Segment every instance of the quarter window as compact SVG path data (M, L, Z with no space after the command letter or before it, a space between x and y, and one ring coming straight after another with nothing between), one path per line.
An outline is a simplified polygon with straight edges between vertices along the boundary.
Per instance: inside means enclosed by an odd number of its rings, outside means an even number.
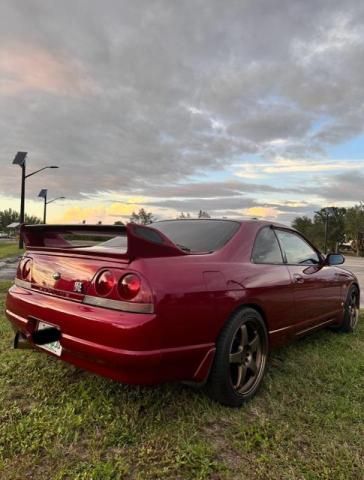
M275 233L271 227L264 227L258 234L254 246L253 250L252 259L254 263L265 264L282 264L283 262L281 251Z
M317 253L304 239L294 232L290 232L282 230L276 230L277 235L283 252L285 254L286 258L288 264L297 265L309 265L316 264L320 263L320 259Z

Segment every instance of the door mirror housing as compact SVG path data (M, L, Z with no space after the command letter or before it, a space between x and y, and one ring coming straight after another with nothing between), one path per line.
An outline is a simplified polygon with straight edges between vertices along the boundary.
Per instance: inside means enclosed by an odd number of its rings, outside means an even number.
M331 253L326 256L325 263L328 266L334 266L343 264L345 261L345 257L341 254Z

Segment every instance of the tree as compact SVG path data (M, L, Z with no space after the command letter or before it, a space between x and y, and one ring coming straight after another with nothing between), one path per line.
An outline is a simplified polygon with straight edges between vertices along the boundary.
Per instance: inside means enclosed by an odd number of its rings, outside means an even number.
M10 224L12 223L19 222L19 218L20 216L18 212L10 208L9 209L1 211L0 212L0 228L4 229L5 228ZM33 216L25 215L25 223L28 224L38 224L42 223L41 219L37 218L39 217Z
M130 218L130 222L132 223L136 223L146 225L150 224L155 220L154 216L152 212L148 212L143 208L141 208L138 213L133 212Z
M11 209L3 210L5 211L0 211L0 226L3 228L7 227L9 224L20 221L19 220L19 213L15 211L10 208Z
M26 213L25 215L25 223L28 224L40 224L44 222L39 218L35 216L28 216Z
M360 204L355 206L348 209L347 210L345 218L345 228L348 238L353 241L353 247L355 251L357 256L364 252L364 245L362 245L361 236L364 231L364 204L361 202Z
M207 211L200 210L198 214L198 218L211 218Z
M292 225L292 227L301 233L309 240L314 243L314 226L313 222L309 217L305 216L301 217L297 217L293 220Z
M181 212L179 216L178 215L177 219L189 219L191 218L190 213L186 213L186 214L183 212Z
M316 236L319 236L316 241L316 242L323 251L325 247L326 227L327 229L327 248L328 252L333 251L331 252L337 251L338 247L345 239L345 221L346 209L344 208L332 207L330 208L324 208L317 212L315 212L314 223Z
M121 225L121 226L125 224L121 221L117 221L113 223L115 224L113 225Z
M292 224L292 226L306 237L306 238L323 251L325 247L326 227L327 229L327 247L328 251L336 251L339 244L341 244L345 239L345 225L346 209L344 208L333 207L329 209L324 208L316 212L312 220L306 216L295 218Z

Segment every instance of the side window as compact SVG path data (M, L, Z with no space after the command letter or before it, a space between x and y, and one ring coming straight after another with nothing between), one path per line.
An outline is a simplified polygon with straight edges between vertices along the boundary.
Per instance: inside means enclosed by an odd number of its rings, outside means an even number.
M297 233L291 232L277 229L276 233L280 243L283 251L286 256L287 262L288 264L297 265L307 265L318 264L320 261L319 257L315 250L301 237Z
M252 259L254 263L265 264L282 264L283 262L281 251L276 237L274 232L271 227L266 227L260 230L256 238L255 243L253 248Z

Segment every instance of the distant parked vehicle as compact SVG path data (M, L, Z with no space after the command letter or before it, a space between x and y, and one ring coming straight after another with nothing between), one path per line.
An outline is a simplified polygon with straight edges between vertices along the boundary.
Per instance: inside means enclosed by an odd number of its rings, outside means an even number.
M8 233L4 232L0 232L0 239L3 238L9 238L9 237Z
M346 243L341 243L339 246L339 251L344 252L352 252L353 250L353 246L352 242L344 242Z
M261 384L266 368L269 350L317 329L329 326L346 333L356 329L359 317L360 293L357 277L338 266L345 262L342 254L330 254L325 257L299 233L283 225L259 221L237 221L205 219L164 221L147 226L132 224L126 226L84 225L31 225L23 227L21 231L27 250L19 263L15 284L10 288L6 302L6 313L16 332L14 348L39 348L77 366L126 383L149 384L176 380L204 383L210 396L223 404L237 407L254 395ZM108 236L109 240L91 247L89 241L98 235ZM81 235L86 235L88 242L82 244ZM72 234L78 242L71 244Z

